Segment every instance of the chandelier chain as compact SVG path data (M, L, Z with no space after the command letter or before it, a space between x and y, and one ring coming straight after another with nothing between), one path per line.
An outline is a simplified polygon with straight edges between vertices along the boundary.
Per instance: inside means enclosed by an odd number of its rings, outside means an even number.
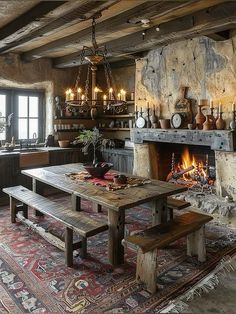
M83 49L80 55L81 60L80 61L79 69L78 70L78 74L76 78L75 86L75 90L77 90L80 84L81 69L84 61L85 59L84 57L85 53L84 49Z

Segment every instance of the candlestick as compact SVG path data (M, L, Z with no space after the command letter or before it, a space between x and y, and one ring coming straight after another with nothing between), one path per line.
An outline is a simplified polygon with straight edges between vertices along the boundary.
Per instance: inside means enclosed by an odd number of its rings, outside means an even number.
M232 106L232 112L235 112L235 103L233 101Z
M219 112L222 112L222 105L223 104L219 103Z
M210 107L212 110L213 106L213 100L211 100L210 103Z

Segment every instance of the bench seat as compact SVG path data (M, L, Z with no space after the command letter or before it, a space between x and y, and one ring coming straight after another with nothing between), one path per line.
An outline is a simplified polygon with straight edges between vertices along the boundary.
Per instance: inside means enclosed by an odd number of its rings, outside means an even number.
M136 280L143 282L147 285L147 289L152 293L156 293L156 279L157 257L157 251L164 248L173 242L183 237L187 236L187 255L191 256L196 254L201 262L205 261L206 256L205 247L204 227L206 223L213 219L211 216L190 211L177 217L169 223L157 225L137 233L133 235L129 235L124 241L137 245L138 249L136 272Z
M16 216L17 212L23 209L24 214L25 218L28 216L27 211L28 206L40 212L41 213L51 217L60 222L66 227L65 237L65 241L66 261L67 266L72 266L73 262L73 248L81 246L73 244L73 231L79 234L82 238L82 255L85 256L87 249L86 250L87 244L86 238L93 236L108 229L107 222L93 217L91 218L89 214L82 211L80 212L74 211L44 197L22 186L13 186L15 187L4 188L2 191L9 195L10 199L11 220L13 223L16 222ZM16 207L17 200L23 203L23 208Z

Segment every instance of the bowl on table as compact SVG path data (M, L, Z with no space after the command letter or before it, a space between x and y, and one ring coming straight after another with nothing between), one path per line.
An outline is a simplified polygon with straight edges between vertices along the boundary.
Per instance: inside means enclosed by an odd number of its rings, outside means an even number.
M87 163L83 164L83 166L88 173L93 177L98 178L104 178L104 176L113 166L113 164L111 163L102 162L95 164L95 165L91 163Z

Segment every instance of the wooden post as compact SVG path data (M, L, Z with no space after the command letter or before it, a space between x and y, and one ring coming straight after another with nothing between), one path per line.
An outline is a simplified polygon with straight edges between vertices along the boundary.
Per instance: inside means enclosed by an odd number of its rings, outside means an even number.
M206 257L205 238L205 225L198 230L192 233L187 236L187 255L190 256L197 255L198 257L198 261L202 262L206 261Z
M38 194L43 195L43 191L42 187L39 186L39 182L34 178L32 180L32 191ZM35 211L35 216L44 216L44 214L36 210Z
M167 203L167 199L166 197L161 199L156 199L152 201L152 224L154 227L154 225L167 222L169 217Z
M140 248L138 249L137 258L136 275L136 279L138 282L142 282L146 284L147 288L147 290L153 294L156 292L157 288L157 280L156 276L157 268L157 248L152 251L143 254Z
M11 218L11 222L14 223L16 222L16 200L12 197L10 195L9 199L10 197L10 208Z
M77 211L81 211L81 198L78 196L74 194L72 194L71 197L72 210Z
M124 263L124 248L121 243L124 237L125 210L120 210L119 212L109 209L108 212L108 221L109 229L108 231L109 235L108 248L108 252L109 260L112 265L119 265Z
M65 235L65 256L66 264L69 268L70 267L73 265L73 230L67 227L66 226Z

